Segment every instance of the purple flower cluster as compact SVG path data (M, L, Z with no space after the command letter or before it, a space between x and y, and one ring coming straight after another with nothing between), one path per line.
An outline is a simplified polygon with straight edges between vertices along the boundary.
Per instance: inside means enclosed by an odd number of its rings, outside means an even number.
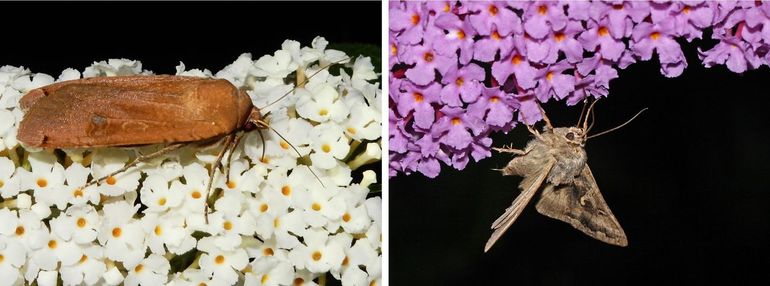
M390 174L419 172L429 177L438 176L442 163L463 170L471 157L476 161L490 156L491 132L508 132L518 123L533 124L541 119L539 104L554 99L574 105L588 97L607 97L610 81L618 76L617 69L623 69L637 61L646 61L657 55L663 76L678 77L688 65L677 39L689 41L702 37L704 29L711 29L718 44L707 51L698 50L705 67L724 63L730 71L739 73L770 64L770 4L757 1L650 1L585 1L475 2L444 1L440 2L390 2L390 93Z

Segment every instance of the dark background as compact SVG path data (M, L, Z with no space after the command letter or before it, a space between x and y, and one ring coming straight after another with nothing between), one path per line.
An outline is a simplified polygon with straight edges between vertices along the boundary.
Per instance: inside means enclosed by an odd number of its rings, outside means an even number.
M159 73L174 73L179 61L183 61L187 68L206 68L215 73L234 61L242 53L251 52L254 60L278 50L285 39L298 40L302 46L309 46L315 36L324 36L330 44L351 43L381 44L381 4L377 2L353 3L331 2L251 3L237 2L121 2L117 3L97 2L62 3L58 2L36 2L32 3L0 3L4 25L3 42L0 46L0 65L22 66L57 77L63 69L71 67L81 71L94 62L114 58L124 58L141 61L144 68Z
M457 171L445 166L437 179L428 179L421 175L401 176L390 180L391 281L396 285L568 285L689 284L766 285L770 279L770 114L768 106L770 71L767 67L740 75L730 72L723 66L705 69L697 58L697 51L692 44L684 48L689 66L679 78L666 78L660 74L658 61L635 64L620 72L620 77L612 81L609 97L598 101L595 132L606 130L624 122L645 106L650 109L623 129L587 141L588 162L604 197L628 236L629 246L625 248L605 244L587 236L565 223L540 215L534 208L535 198L509 230L487 254L482 253L484 245L491 234L490 225L507 208L518 193L519 177L504 177L492 168L503 168L512 156L496 154L477 163L471 162L465 170ZM575 125L581 107L568 107L562 102L551 101L544 108L556 126ZM521 125L510 133L494 136L494 147L510 143L521 149L531 137ZM716 42L699 43L708 50Z
M31 3L1 3L0 8L4 27L0 47L0 65L24 66L34 72L42 72L57 78L65 68L74 68L80 71L94 62L115 58L124 58L141 61L143 69L151 70L158 74L174 74L176 65L182 60L188 70L193 68L208 69L215 73L234 61L242 53L251 53L254 60L266 54L272 55L286 39L299 41L302 46L310 46L315 36L323 36L330 44L329 48L337 48L355 54L339 44L347 46L363 44L381 46L381 3L331 2L250 3L240 2L178 2L154 3L150 2L86 3L35 2ZM377 163L358 170L373 169L379 174L381 169ZM329 276L327 285L338 285L339 282ZM378 47L375 53L368 56L381 57ZM357 170L353 177L361 176Z

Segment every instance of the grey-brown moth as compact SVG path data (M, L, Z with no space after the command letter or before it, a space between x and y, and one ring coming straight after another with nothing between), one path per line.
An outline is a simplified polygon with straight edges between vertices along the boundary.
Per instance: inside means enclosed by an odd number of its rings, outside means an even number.
M494 231L485 246L486 253L518 217L535 194L542 188L540 199L536 206L537 211L546 216L563 221L590 236L606 243L626 247L628 243L625 233L603 198L587 162L587 157L584 147L588 138L597 136L619 128L633 120L636 116L620 126L588 137L587 116L581 127L564 127L554 128L543 111L543 117L546 125L541 133L530 126L526 126L534 137L523 150L507 147L494 149L498 151L517 155L500 171L504 174L524 177L519 186L521 192L508 209L491 225ZM587 111L590 115L593 104Z

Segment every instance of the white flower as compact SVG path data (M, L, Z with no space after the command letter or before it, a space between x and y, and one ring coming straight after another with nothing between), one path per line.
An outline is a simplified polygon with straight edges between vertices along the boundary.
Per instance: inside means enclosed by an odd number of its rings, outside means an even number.
M149 175L144 181L140 192L141 194L140 198L144 205L148 207L146 211L156 213L164 213L176 208L182 204L184 197L183 188L184 190L184 186L179 180L174 180L169 188L169 183L167 179L159 175Z
M12 149L17 143L16 139L17 127L17 121L12 111L0 108L0 150Z
M80 79L81 77L81 73L77 70L72 68L68 68L62 71L62 72L56 81L58 82L71 80Z
M344 259L344 254L342 246L336 243L331 243L328 239L328 233L326 230L312 228L314 229L308 229L304 236L304 245L300 245L296 247L289 253L289 257L293 264L300 269L306 269L312 272L327 272L333 268L339 268Z
M54 82L54 78L49 75L41 73L37 73L32 76L27 75L25 76L21 76L15 79L12 84L13 88L23 93L26 93L31 90L37 88L48 85Z
M273 258L274 259L268 259L258 260L253 263L251 268L252 272L245 274L245 281L244 285L291 285L294 281L294 269L289 262Z
M186 270L169 284L167 285L180 286L197 286L201 285L214 286L230 286L230 285L221 280L212 278L199 269L191 269L189 268Z
M17 218L17 212L4 208L0 210L0 219L3 223L0 226L0 233L2 236L9 237L23 244L26 249L30 249L32 244L36 242L33 238L41 237L48 232L40 217L31 210L19 210Z
M103 209L103 219L101 227L99 228L98 239L99 243L105 246L105 256L111 260L122 261L128 263L139 261L144 257L146 247L144 243L145 235L138 221L133 218L140 206L133 206L124 201L119 201L114 203L106 204Z
M94 62L91 66L86 68L83 73L84 78L100 76L119 76L139 74L151 74L151 71L143 71L141 62L124 59L110 59L107 61Z
M205 219L203 214L205 206L206 192L206 188L209 177L208 172L200 163L192 163L184 167L183 171L183 175L185 179L185 183L183 191L184 196L183 205L179 211L186 219L187 225L194 229L203 229L205 226Z
M258 73L255 68L252 61L252 56L248 53L244 53L239 56L236 61L229 65L224 68L220 71L215 74L216 77L226 79L230 82L237 87L242 87L246 83L247 77L251 74Z
M206 69L202 70L198 69L193 69L186 71L185 72L185 67L184 63L180 61L179 65L176 68L176 75L187 76L202 77L209 78L213 77L213 76L210 70Z
M55 233L66 240L71 240L79 244L86 244L95 240L97 236L97 229L100 224L100 217L93 206L87 205L77 207L74 206L67 209L66 213L50 221L51 227L51 231Z
M340 219L343 215L345 211L345 201L341 196L337 196L339 189L339 187L329 186L326 188L322 188L318 187L310 188L308 192L301 195L306 196L302 200L303 219L311 226L316 227L321 227L332 221Z
M245 248L247 252L249 257L253 259L255 262L261 260L265 259L269 259L288 260L288 251L278 246L276 241L274 238L268 239L263 242L253 237L245 237L242 242L241 247Z
M87 285L95 285L106 271L106 264L102 261L103 255L103 249L99 246L91 246L83 249L83 254L80 258L77 263L69 266L62 266L60 270L62 280L65 286L74 285L80 285L84 283Z
M185 227L185 219L183 216L171 213L160 217L155 213L149 213L144 216L141 221L142 227L147 234L146 241L152 252L158 254L162 255L166 253L166 247L173 253L180 255L185 253L195 247L196 241L191 235Z
M302 52L306 54L310 55L319 61L321 66L327 65L333 62L339 62L342 60L347 58L347 55L343 52L336 50L329 49L328 51L326 48L329 42L323 37L316 37L312 42L310 47L306 47L302 48ZM348 61L344 61L340 63L344 63Z
M63 191L65 178L64 173L64 168L57 162L54 155L43 152L37 152L29 154L29 161L32 168L31 175L26 178L29 179L22 183L26 189L34 189L34 194L36 201L43 203L48 206L55 205L61 210L65 209L67 202L67 194Z
M350 148L348 142L341 129L338 125L328 124L321 124L314 127L311 131L310 136L314 139L311 145L314 151L310 156L314 166L323 169L328 169L332 168L338 164L337 159L344 159L348 153Z
M98 204L100 200L100 195L97 187L94 185L89 186L84 189L83 187L86 183L91 170L76 162L74 162L65 170L65 174L67 185L64 189L64 193L68 202L76 206L87 204L89 202L93 204Z
M243 212L243 204L246 200L242 192L230 191L225 196L216 201L215 205L216 211L209 215L209 233L214 234L222 234L225 236L234 236L240 244L240 235L252 235L255 231L255 221L253 216L247 212Z
M74 264L82 255L82 249L73 242L67 241L54 232L49 233L43 232L38 232L31 239L30 247L33 251L31 256L36 265L45 270L56 270L59 262L64 266L68 266Z
M4 157L0 157L0 193L5 199L17 196L21 188L21 181L20 179L23 173L23 172L16 173L14 163L9 159ZM2 118L0 118L0 124L2 124Z
M349 110L341 100L338 92L331 85L325 84L312 90L310 85L305 88L297 89L296 93L299 97L297 103L297 113L301 116L316 122L325 122L330 121L337 122L341 122L347 117Z
M227 195L228 192L237 192L241 191L248 192L257 192L259 186L267 173L266 169L260 165L256 165L250 168L249 167L249 163L244 159L239 159L232 162L229 169L229 180L225 182L224 191Z
M250 213L256 218L256 229L261 237L267 238L272 236L272 228L269 226L274 225L275 218L288 212L289 203L283 199L281 194L273 191L263 191L256 195L255 199L248 200Z
M20 268L26 263L26 253L25 249L16 239L0 236L0 255L3 259L0 262L0 281L0 285L15 285L20 276Z
M92 165L91 164L93 179L101 178L124 167L128 160L128 156L125 151L112 148L100 148L94 150ZM136 190L139 184L139 180L141 175L140 171L136 168L131 168L119 174L107 178L99 183L99 189L101 193L110 196L118 196L130 191Z
M158 285L164 285L167 281L168 277L167 276L170 269L169 261L164 258L164 257L157 254L152 254L138 264L125 264L126 268L129 269L124 281L126 286L137 285L147 286Z
M213 275L213 279L220 279L230 285L235 284L238 279L238 271L244 269L248 264L248 257L245 250L236 248L238 246L233 244L225 245L222 240L216 240L215 237L203 237L198 244L198 249L205 252L201 256L199 261L201 270L209 276Z
M368 140L374 140L380 137L381 125L379 121L379 113L375 111L365 103L359 101L350 107L350 117L341 124L345 131L345 134L354 139L359 141Z

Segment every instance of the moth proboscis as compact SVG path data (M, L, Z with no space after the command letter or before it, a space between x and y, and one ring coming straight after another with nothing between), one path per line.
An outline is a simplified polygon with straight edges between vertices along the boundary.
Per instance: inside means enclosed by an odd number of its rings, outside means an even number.
M517 155L500 171L505 175L514 175L524 177L519 186L521 192L508 209L492 225L493 233L486 244L484 251L487 252L518 217L529 202L542 187L540 199L536 206L538 212L549 217L563 221L590 236L605 243L627 247L628 241L624 231L603 198L587 162L587 157L584 147L587 139L611 132L627 124L647 109L646 107L629 120L615 128L589 136L588 115L582 121L582 114L575 127L553 127L545 112L541 110L546 125L542 134L531 126L526 126L534 137L523 150L510 147L492 148L498 151ZM590 115L596 101L587 109Z

